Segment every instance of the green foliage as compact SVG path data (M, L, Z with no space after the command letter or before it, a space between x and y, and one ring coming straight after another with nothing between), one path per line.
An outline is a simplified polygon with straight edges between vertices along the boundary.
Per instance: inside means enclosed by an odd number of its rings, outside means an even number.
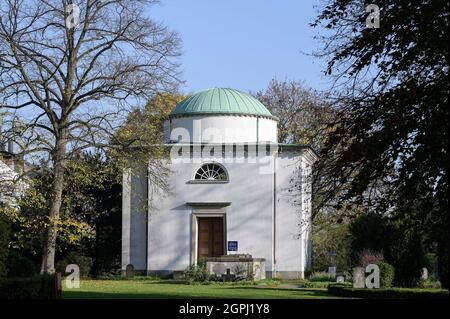
M7 270L6 266L6 262L8 255L9 243L10 231L10 227L8 223L4 221L4 218L0 211L0 278L5 275Z
M377 263L380 271L380 287L383 288L391 288L394 281L395 270L394 267L386 262L382 261L381 261Z
M83 277L88 277L90 274L92 266L92 258L90 257L81 255L75 252L70 252L66 257L56 263L56 271L60 272L65 275L65 270L67 265L71 264L75 264L79 266L80 272L80 276Z
M385 251L385 260L395 267L395 277L394 282L396 286L405 287L414 287L419 280L421 275L421 269L426 265L425 254L423 246L423 239L420 233L404 231L403 229L393 225L389 231L389 236L386 240L388 246Z
M38 268L34 261L20 254L20 252L16 250L11 250L8 259L8 277L21 277L19 278L28 277L32 277L38 273Z
M328 292L333 295L341 297L357 298L374 299L448 299L449 295L449 291L440 289L423 289L401 288L372 289L362 288L361 289L348 287L341 285L328 285Z
M327 288L329 285L336 284L336 281L334 280L329 279L329 281L324 280L316 281L306 280L302 280L298 282L299 288ZM349 285L351 284L347 282L343 284L345 285Z
M96 277L97 280L118 280L139 281L159 281L163 279L158 276L155 276L139 275L131 277L127 277L120 274L108 273L103 273L105 274L101 274Z
M163 145L163 124L172 110L175 108L176 104L186 97L175 93L161 93L155 95L146 105L144 109L136 109L129 113L125 123L115 134L115 138L112 142L116 147L112 148L109 155L116 160L119 166L123 168L127 168L151 161L154 168L159 170L159 176L155 170L155 177L159 185L165 182L160 177L168 173L168 170L161 164L160 160L166 156L165 149Z
M121 243L121 220L122 216L120 206L121 204L120 187L111 187L108 195L103 194L99 194L99 198L103 198L105 202L100 205L105 208L105 213L98 217L95 224L95 228L96 234L95 239L85 244L89 249L90 255L94 257L94 260L92 272L94 276L98 275L100 273L111 272L120 269ZM106 202L107 198L114 197L114 193L116 197Z
M48 217L51 189L51 173L46 169L42 169L36 172L34 178L29 180L30 187L23 198L19 201L20 209L14 214L9 215L15 230L12 244L14 248L20 249L32 255L41 255L42 243L46 230L51 223ZM81 240L92 235L92 230L86 218L88 211L84 210L84 214L77 214L76 209L77 205L84 205L88 207L91 201L87 198L81 199L78 192L71 184L71 180L67 178L64 188L60 218L54 221L58 227L58 252L79 245ZM99 175L91 173L87 173L94 179ZM70 162L68 170L72 170ZM77 187L84 187L81 184Z
M438 257L436 253L427 253L425 256L425 260L424 267L426 267L429 273L429 277L436 278L437 278L438 268Z
M313 272L308 279L312 282L334 282L336 277L335 275L324 272Z
M204 264L199 264L197 265L191 265L184 271L185 279L189 282L206 282L211 280L212 276L208 273L206 268Z
M418 288L427 289L441 289L441 284L439 281L432 279L428 278L430 279L421 279L418 284Z
M394 282L396 286L405 287L412 287L419 281L421 269L426 265L423 237L418 231L412 231L405 228L403 224L386 217L382 217L376 214L365 214L353 220L350 226L350 230L352 237L352 256L354 266L360 266L361 256L365 251L382 252L383 259L395 268ZM380 260L376 258L372 261L377 264Z
M380 216L376 214L363 214L351 221L349 226L349 230L352 238L351 245L352 257L353 265L360 266L361 258L365 251L382 252L386 246L385 235L386 230L385 225L386 221Z
M102 272L107 272L118 268L120 263L121 217L121 171L116 162L98 153L83 153L74 155L72 160L67 163L62 205L60 218L57 222L58 232L57 259L64 259L69 251L80 251L82 255L89 256L94 260L92 273L95 275ZM42 244L46 228L49 224L48 214L50 198L51 172L44 167L36 167L36 171L29 181L30 187L26 194L19 202L20 210L9 210L2 214L10 220L12 231L11 246L22 255L27 257L40 258L42 250Z
M349 230L349 225L347 220L337 220L326 214L321 214L316 216L313 222L312 233L312 268L314 272L326 271L331 263L330 253L334 253L333 259L333 263L339 272L349 271L351 268L351 262L350 258L351 254L351 238Z
M121 170L117 161L110 158L104 158L97 154L84 154L77 163L73 163L72 172L68 176L68 183L72 189L69 197L72 209L71 216L78 218L89 226L92 233L85 236L80 236L79 241L74 245L66 246L66 250L81 250L83 255L90 256L93 260L92 270L93 276L103 272L108 272L120 268L121 232Z
M176 93L161 93L155 95L146 105L144 109L136 109L129 113L125 123L117 132L115 137L116 137L118 144L136 147L143 147L147 148L150 145L157 145L163 143L163 125L165 120L167 120L170 113L176 106L180 102L187 97Z
M56 298L54 289L55 285L54 280L54 276L50 275L34 275L36 276L25 278L0 278L0 300L3 299L52 299Z
M376 2L382 12L380 28L370 30L364 25L367 15L360 0L326 0L313 26L324 27L327 31L324 37L323 50L317 54L328 58L326 72L336 79L332 94L338 120L330 123L330 134L322 150L317 170L323 173L315 188L317 194L324 202L338 207L349 202L358 205L362 204L372 212L383 214L398 222L396 226L402 237L395 235L402 256L398 258L392 253L390 262L397 268L396 281L408 286L421 261L418 257L422 245L437 247L440 277L444 286L448 286L449 250L449 157L448 147L449 135L449 39L449 2L444 0L424 1L400 1L380 0ZM408 266L414 259L419 260L412 266ZM388 252L383 250L387 259Z

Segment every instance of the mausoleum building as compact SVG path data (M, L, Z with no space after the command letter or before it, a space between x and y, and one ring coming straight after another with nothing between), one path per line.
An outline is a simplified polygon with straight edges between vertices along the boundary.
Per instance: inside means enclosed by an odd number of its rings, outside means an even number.
M245 256L263 262L262 277L303 278L311 262L310 226L311 210L311 168L317 156L308 145L279 144L277 138L277 120L263 104L250 95L233 89L215 88L192 95L178 104L165 125L165 146L168 156L165 162L169 172L167 179L167 190L153 184L147 173L148 166L126 170L123 177L122 256L122 271L126 272L127 268L146 274L180 274L189 266L211 258L218 261L228 255Z

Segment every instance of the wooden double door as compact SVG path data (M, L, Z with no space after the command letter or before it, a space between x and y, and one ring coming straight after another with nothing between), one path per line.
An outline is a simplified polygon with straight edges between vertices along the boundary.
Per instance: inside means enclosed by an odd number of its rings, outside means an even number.
M224 232L224 217L198 217L198 257L215 257L224 255L224 247L225 243Z

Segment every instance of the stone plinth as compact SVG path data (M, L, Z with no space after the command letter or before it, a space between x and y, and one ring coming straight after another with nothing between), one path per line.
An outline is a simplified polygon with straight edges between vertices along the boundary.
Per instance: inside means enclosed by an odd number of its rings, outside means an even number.
M209 257L205 258L206 264L206 268L209 273L218 277L222 277L226 276L229 279L231 274L237 279L246 279L261 280L266 278L265 273L265 258L253 258L250 256L228 255L230 256L214 257Z

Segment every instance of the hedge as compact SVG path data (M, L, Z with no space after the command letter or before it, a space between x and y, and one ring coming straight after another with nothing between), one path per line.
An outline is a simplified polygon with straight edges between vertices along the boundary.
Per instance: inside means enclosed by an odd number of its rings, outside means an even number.
M336 285L336 281L330 281L326 282L322 281L314 281L304 280L300 280L298 281L296 281L296 283L298 282L298 286L301 288L328 288L329 285ZM347 282L344 283L339 285L348 286L352 284L348 282Z
M333 295L341 297L373 299L449 299L449 291L442 289L430 289L408 288L385 288L377 289L357 288L347 287L335 284L335 285L328 285L328 292Z
M380 284L381 288L391 288L392 286L393 280L394 282L395 268L387 262L381 261L377 263L380 271Z
M55 286L55 281L54 276L50 275L37 275L32 277L26 278L0 278L0 299L56 299Z

